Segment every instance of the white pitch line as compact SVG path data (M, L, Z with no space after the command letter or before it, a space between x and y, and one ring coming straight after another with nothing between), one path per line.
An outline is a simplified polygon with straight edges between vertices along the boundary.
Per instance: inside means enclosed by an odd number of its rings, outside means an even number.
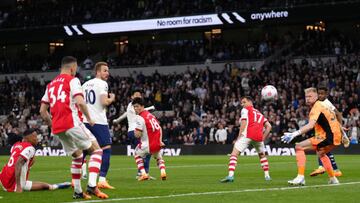
M338 186L349 185L360 184L360 182L348 182L346 183L341 183L337 185L328 185L330 184L316 185L307 186L289 187L265 188L253 189L236 190L228 191L218 191L208 192L190 193L176 194L172 195L156 196L132 197L134 198L117 198L113 199L97 200L80 201L74 202L64 202L67 203L93 203L102 202L123 201L139 200L150 199L159 199L163 198L184 197L190 196L211 195L225 194L234 193L254 192L273 191L281 191L285 190L304 189L308 188L327 187L333 187Z

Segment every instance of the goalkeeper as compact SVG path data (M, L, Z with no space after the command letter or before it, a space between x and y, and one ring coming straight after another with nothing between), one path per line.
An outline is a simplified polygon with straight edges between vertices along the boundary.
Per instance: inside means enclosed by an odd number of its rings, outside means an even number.
M316 88L313 87L305 89L305 96L306 104L311 107L309 115L309 122L298 130L292 133L285 133L280 139L285 143L290 143L295 137L305 133L309 131L314 128L315 132L315 136L296 144L295 148L296 152L296 156L298 171L297 177L287 182L291 185L305 185L305 176L304 178L305 166L306 160L305 151L315 150L329 176L329 184L339 184L339 182L335 175L329 158L326 154L336 147L341 144L342 134L341 125L336 118L334 111L331 111L323 102L318 100L318 94Z

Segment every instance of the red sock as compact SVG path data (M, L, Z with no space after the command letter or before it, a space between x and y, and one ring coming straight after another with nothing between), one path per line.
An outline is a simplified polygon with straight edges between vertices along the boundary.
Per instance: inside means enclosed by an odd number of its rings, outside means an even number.
M80 177L81 179L81 171L82 161L83 155L80 156L76 158L73 157L72 161L71 170L72 177L72 181L74 185L74 191L77 193L82 193L81 182Z
M237 156L233 155L231 155L230 158L228 167L229 175L229 176L233 177L231 176L234 176L234 172L237 164Z

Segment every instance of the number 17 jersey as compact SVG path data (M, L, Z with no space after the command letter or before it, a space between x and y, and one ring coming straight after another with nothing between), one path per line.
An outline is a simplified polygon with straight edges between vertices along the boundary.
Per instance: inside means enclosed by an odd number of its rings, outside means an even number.
M264 125L267 121L267 119L256 109L252 107L254 106L250 106L243 108L241 111L241 120L247 120L246 125L243 134L246 137L258 142L263 141L263 131Z
M79 115L79 110L77 106L74 98L79 95L83 96L82 88L79 79L70 75L66 74L60 74L55 78L48 84L44 95L42 98L41 102L45 103L50 105L50 111L52 118L52 133L57 134L67 131L67 130L80 125L81 121Z

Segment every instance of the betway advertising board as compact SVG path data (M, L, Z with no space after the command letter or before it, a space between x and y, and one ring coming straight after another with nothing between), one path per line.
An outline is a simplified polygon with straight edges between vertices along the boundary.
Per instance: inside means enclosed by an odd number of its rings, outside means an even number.
M161 150L162 156L174 156L189 155L210 154L208 155L215 154L226 154L231 152L231 148L230 146L218 148L212 147L217 145L207 145L205 149L204 146L179 146L167 147ZM266 149L269 156L295 156L295 149L292 147L271 147L267 144ZM37 149L35 155L38 156L66 156L65 150L58 148L45 147L40 149ZM129 145L125 146L113 146L112 151L113 155L121 155L134 156L135 150L132 146ZM257 156L257 151L253 148L251 149L247 149L240 155L247 156ZM123 152L125 148L125 153Z
M226 155L231 153L233 145L220 145L212 144L210 145L200 145L190 146L180 145L168 146L162 149L161 152L163 156L172 156L195 155ZM269 156L295 156L295 150L293 145L266 145L265 147L266 151ZM62 148L46 147L41 148L37 148L35 155L38 156L67 156L65 152ZM113 145L112 148L112 155L120 155L133 156L135 152L134 146L126 145ZM360 154L360 145L352 145L348 148L338 147L332 152L335 154ZM257 151L253 148L247 149L242 153L242 156L257 156ZM10 152L10 148L0 148L0 155L9 155ZM308 154L315 154L313 152Z

